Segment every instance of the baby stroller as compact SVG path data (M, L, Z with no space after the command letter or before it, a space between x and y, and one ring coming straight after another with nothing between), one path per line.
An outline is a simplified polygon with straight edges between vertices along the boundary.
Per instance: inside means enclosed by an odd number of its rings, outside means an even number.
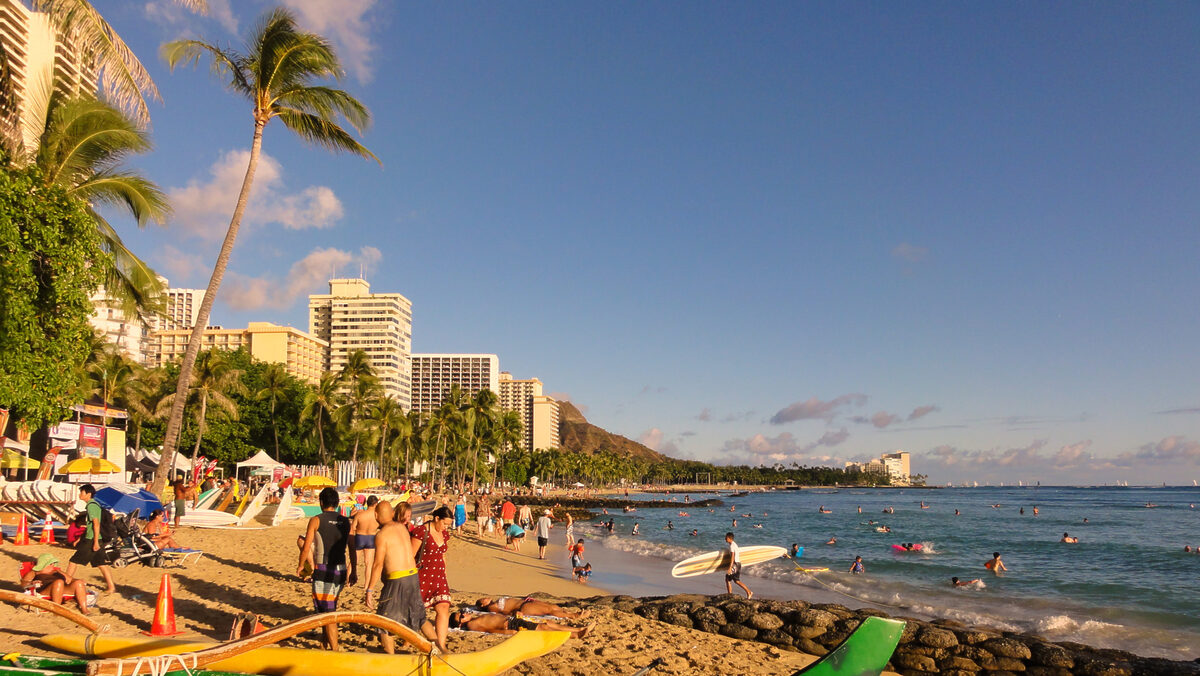
M139 562L147 566L162 567L164 560L163 552L141 529L137 522L139 510L135 509L125 517L114 517L113 524L116 531L116 538L105 543L107 557L113 567L120 567Z

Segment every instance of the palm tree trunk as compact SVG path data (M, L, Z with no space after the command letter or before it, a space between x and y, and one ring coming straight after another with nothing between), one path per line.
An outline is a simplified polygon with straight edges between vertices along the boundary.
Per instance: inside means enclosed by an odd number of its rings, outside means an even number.
M160 466L170 467L174 459L183 420L184 406L191 383L195 362L199 352L204 333L239 230L242 217L246 208L261 150L263 131L268 119L265 111L255 111L255 125L249 162L233 215L217 259L192 331L180 370L176 393L164 437ZM157 472L151 490L161 497L165 492L167 473Z
M204 431L205 431L206 413L207 393L202 391L201 396L201 404L197 438L193 449L192 460L194 461L198 455Z
M326 465L326 450L324 441L322 421L322 412L318 410L316 423L319 440L320 456L321 464Z
M275 458L277 461L279 457L278 427L275 414L276 412L276 401L273 395L272 400L271 414L274 438Z

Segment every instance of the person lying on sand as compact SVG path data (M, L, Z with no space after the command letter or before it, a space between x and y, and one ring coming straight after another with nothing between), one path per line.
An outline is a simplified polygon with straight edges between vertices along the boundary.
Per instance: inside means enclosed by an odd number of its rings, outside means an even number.
M518 613L528 616L550 616L568 619L580 619L587 616L587 611L576 612L567 610L560 606L528 597L522 599L506 597L495 599L484 597L477 600L474 605L490 613L496 613L504 615L514 615Z
M542 631L565 631L570 632L574 638L583 638L593 629L594 623L582 628L576 628L549 621L535 622L519 618L496 613L474 614L461 611L456 611L450 615L450 622L452 627L463 630L507 635L516 634L519 630Z
M64 595L72 594L81 614L87 615L87 590L84 581L80 579L70 579L57 565L60 561L52 554L47 553L39 556L36 562L25 562L21 567L21 576L20 583L23 588L32 588L50 596L50 600L56 604L62 604Z

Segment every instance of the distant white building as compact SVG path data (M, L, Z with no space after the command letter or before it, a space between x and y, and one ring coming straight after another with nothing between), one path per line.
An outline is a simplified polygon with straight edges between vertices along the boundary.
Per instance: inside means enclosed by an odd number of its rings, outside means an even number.
M434 411L441 405L453 386L457 384L467 397L473 397L481 390L488 389L500 396L498 357L494 354L411 354L412 370L411 382L412 394L412 410L424 413Z
M910 453L903 451L882 454L879 459L873 459L864 463L846 462L844 469L848 472L860 472L865 474L886 475L893 485L907 485L910 481L911 472L910 461Z

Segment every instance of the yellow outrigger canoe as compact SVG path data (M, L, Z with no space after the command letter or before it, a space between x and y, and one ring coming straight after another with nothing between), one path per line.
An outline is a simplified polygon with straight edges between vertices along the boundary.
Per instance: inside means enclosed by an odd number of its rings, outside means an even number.
M485 676L499 674L522 662L548 653L559 647L572 635L568 632L550 631L521 631L493 647L470 653L430 654L428 642L411 630L398 631L394 623L376 615L355 613L332 613L323 615L326 623L336 615L340 621L360 622L390 630L422 653L416 654L396 654L341 652L282 647L268 644L317 626L319 616L310 617L240 641L222 644L170 638L59 634L43 637L42 642L56 649L99 660L89 664L88 673L94 676L128 673L138 664L143 671L153 667L177 668L181 665L194 669L274 676L326 676L343 672L357 676Z

